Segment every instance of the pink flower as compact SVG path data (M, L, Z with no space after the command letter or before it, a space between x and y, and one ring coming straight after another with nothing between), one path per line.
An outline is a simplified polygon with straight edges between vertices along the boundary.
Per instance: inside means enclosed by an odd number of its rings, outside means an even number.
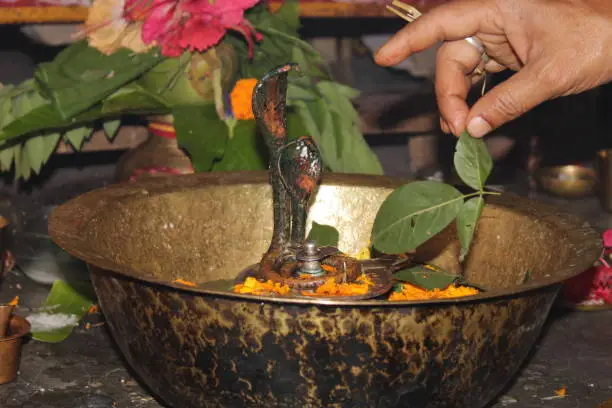
M142 36L144 43L148 44L155 43L161 47L163 56L175 57L181 55L184 50L201 52L218 44L229 30L237 31L244 36L249 46L249 56L253 54L254 40L261 40L261 36L244 17L244 11L256 5L261 0L152 0L151 2L142 0L131 0L129 4L130 9L126 8L126 13L136 19L143 19Z

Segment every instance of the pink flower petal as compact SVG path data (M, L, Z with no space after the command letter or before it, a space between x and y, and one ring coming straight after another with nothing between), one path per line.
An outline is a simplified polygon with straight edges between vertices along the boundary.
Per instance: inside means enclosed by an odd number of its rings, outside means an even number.
M179 42L180 46L187 49L194 50L203 51L217 44L227 32L225 28L212 22L203 21L192 18L185 24L183 34Z
M145 21L142 28L142 38L145 43L150 43L164 36L171 28L171 19L175 12L175 5L169 1L168 3L157 6L152 9Z
M608 248L612 247L612 229L609 229L605 231L602 236L603 238L603 242L605 247Z

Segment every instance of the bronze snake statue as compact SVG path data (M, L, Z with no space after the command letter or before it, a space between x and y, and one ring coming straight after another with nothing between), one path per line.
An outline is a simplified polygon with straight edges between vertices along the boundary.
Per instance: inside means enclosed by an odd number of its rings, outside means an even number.
M355 280L362 271L357 260L342 253L336 248L327 248L321 263L324 273L317 275L300 274L300 262L296 257L299 250L303 247L308 204L312 195L319 186L323 170L323 165L320 152L312 136L303 136L290 141L287 134L286 97L288 82L288 75L291 70L299 71L298 65L290 63L280 66L265 74L256 85L253 95L253 110L259 131L263 137L269 150L269 172L273 195L274 226L272 240L269 248L260 262L258 276L299 289L316 288L332 277L338 282Z

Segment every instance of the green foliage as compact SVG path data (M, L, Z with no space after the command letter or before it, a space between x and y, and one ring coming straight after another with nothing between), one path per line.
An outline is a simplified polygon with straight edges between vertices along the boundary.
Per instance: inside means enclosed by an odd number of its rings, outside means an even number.
M460 260L463 261L468 254L479 219L484 207L484 195L496 194L484 191L486 180L492 170L492 160L482 140L473 138L465 132L458 140L454 159L456 169L465 183L478 191L464 195L451 185L430 181L420 181L407 184L395 190L385 199L376 216L372 231L372 244L379 251L390 254L401 254L415 249L440 232L456 219L458 235L461 245Z
M89 46L85 39L69 46L63 51L51 62L40 64L35 74L35 78L43 94L56 108L62 119L69 119L83 112L97 104L153 67L164 59L156 48L146 53L135 53L127 49L120 49L110 55L106 55Z
M484 189L485 183L493 168L493 162L491 157L488 152L486 145L482 139L473 138L466 131L460 135L459 141L456 146L456 151L454 157L454 166L457 173L463 182L472 188L479 191Z
M194 169L199 172L210 171L215 161L223 157L228 137L228 127L224 122L218 119L214 105L210 104L201 106L187 106L177 107L172 110L177 138L179 145L187 150L190 156Z
M459 259L462 263L469 251L471 245L478 221L482 213L485 204L483 196L479 195L464 202L457 217L457 233L461 246Z
M388 196L381 206L374 222L372 236L372 243L375 248L387 254L401 254L416 248L440 232L455 219L463 204L463 195L456 189L449 185L433 181L420 181L407 184L397 189Z
M456 282L459 278L459 276L451 274L437 267L430 265L417 265L399 271L394 274L394 279L399 280L397 281L408 283L426 290L440 289L444 289Z
M332 246L337 247L339 242L339 231L334 227L329 225L319 224L313 221L311 229L308 235L307 240L312 240L316 242L318 247L328 246Z
M234 171L257 170L265 170L268 166L268 160L266 148L262 138L255 132L255 120L242 121L237 121L231 130L232 137L227 141L223 158L215 163L212 168L212 171Z
M95 294L90 284L82 284L70 283L58 280L54 282L46 300L42 304L40 311L46 313L57 315L65 315L74 316L79 320L86 315L93 303L95 298ZM31 333L34 339L42 342L57 343L62 341L69 337L74 328L71 325L66 327L60 328L51 331L37 332Z

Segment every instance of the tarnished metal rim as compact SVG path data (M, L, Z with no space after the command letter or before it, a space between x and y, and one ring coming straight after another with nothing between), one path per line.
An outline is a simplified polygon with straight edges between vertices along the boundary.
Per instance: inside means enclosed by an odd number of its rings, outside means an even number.
M255 296L180 286L167 281L144 276L147 271L136 271L127 266L118 264L101 255L80 250L88 245L79 238L79 232L89 220L93 218L112 201L140 194L143 190L150 194L163 194L204 185L263 184L268 183L268 172L221 172L185 175L162 178L155 178L134 182L117 184L94 190L71 200L57 208L49 219L49 232L53 241L68 253L100 269L110 271L129 278L186 292L252 301L286 304L345 306L393 307L422 305L467 303L519 295L526 292L559 284L589 268L601 256L603 249L600 235L595 229L578 217L560 211L555 207L523 198L513 194L487 198L488 203L516 211L523 214L536 216L540 222L544 222L563 232L573 245L573 262L566 265L551 278L540 278L519 286L501 289L495 289L473 296L451 299L442 299L419 301L382 301L378 300L356 301L330 300ZM323 184L342 185L356 185L387 188L395 188L415 180L367 175L330 173L323 178Z

